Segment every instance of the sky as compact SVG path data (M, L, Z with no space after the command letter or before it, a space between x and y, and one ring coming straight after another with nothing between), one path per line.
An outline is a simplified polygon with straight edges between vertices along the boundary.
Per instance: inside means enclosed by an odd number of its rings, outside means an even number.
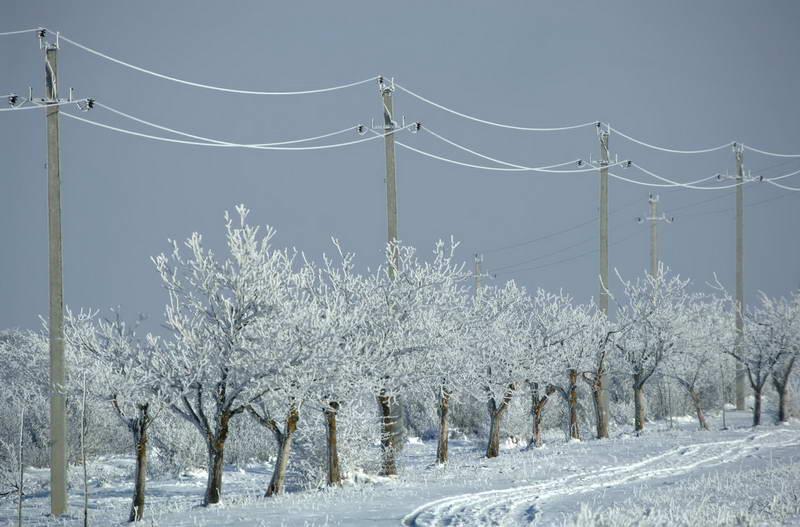
M380 75L448 107L486 119L523 126L552 127L600 120L648 143L679 149L696 149L737 141L775 152L800 153L799 3L786 0L763 3L737 1L459 2L138 2L13 0L4 6L0 32L43 26L121 60L190 81L242 89L285 91L327 87ZM157 328L167 299L150 257L170 249L167 239L183 240L196 230L217 252L224 252L223 214L242 202L251 209L250 221L276 227L275 246L296 247L314 258L332 250L331 235L356 254L362 268L380 263L386 238L386 199L383 140L320 151L286 152L190 146L149 141L61 118L61 148L65 302L74 309L119 307L130 317L144 313ZM492 172L448 164L397 148L399 237L426 256L439 238L460 240L459 254L471 267L474 253L484 253L483 269L496 274L493 284L513 279L530 288L563 289L583 302L598 294L598 173L559 174ZM59 57L60 86L141 118L193 133L236 142L259 143L306 137L382 119L381 98L375 82L324 94L288 97L236 95L180 85L122 67L62 42ZM37 328L48 308L46 154L45 116L39 111L0 112L0 328ZM715 277L733 291L735 264L734 190L661 189L659 208L676 221L659 225L659 256L675 272L691 278L699 290ZM781 296L800 286L800 195L755 182L745 187L745 300L753 303L758 291ZM594 127L549 133L501 129L461 119L396 90L394 97L396 115L495 158L532 166L599 157L599 143ZM649 229L635 220L647 213L649 188L613 180L610 184L610 267L629 279L649 267ZM611 132L611 159L630 159L666 177L685 182L736 169L731 148L702 155L675 155L644 148ZM0 93L44 95L44 65L35 34L0 37ZM404 132L397 140L446 157L479 164L492 164L442 143L428 134ZM754 175L777 176L800 168L800 158L774 158L746 152L744 167ZM71 107L63 109L90 119L143 132L154 132L98 108L85 115ZM641 181L657 181L630 167L618 174ZM337 143L361 138L353 132L329 140ZM800 177L781 182L800 187Z

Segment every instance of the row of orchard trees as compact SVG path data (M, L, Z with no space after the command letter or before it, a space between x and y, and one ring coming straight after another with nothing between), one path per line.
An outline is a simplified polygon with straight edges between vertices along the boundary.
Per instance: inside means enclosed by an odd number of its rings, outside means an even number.
M327 483L338 486L342 480L337 444L337 418L341 408L368 394L380 409L382 473L395 474L401 426L397 402L415 390L436 394L439 423L437 463L447 462L449 409L453 403L473 399L485 404L490 429L485 456L499 455L502 423L513 398L525 392L530 398L531 446L541 445L541 419L548 400L556 393L567 409L569 436L579 439L578 384L585 381L592 392L596 416L604 411L600 401L601 379L608 375L627 376L634 393L636 430L645 424L643 391L654 376L672 376L694 401L700 426L706 428L701 392L714 382L721 356L733 356L745 366L756 395L770 378L781 395L781 419L785 418L786 389L800 340L800 296L781 301L764 298L759 307L747 312L746 345L736 348L729 297L691 292L688 281L670 275L662 266L657 274L622 282L613 323L593 304L576 304L566 293L527 292L513 282L472 291L467 286L470 273L455 258L456 243L438 243L429 259L420 257L413 248L399 244L388 246L385 264L372 271L356 273L353 256L338 248L318 265L294 251L273 248L274 231L248 225L246 208L238 207L238 217L226 217L227 256L221 258L205 247L198 233L153 260L169 298L165 311L166 336L142 335L119 317L104 318L91 311L68 315L67 337L73 362L90 378L89 395L110 404L132 435L137 459L131 521L143 518L149 428L162 412L172 412L192 425L208 453L208 477L203 504L220 501L226 444L233 419L253 419L270 431L279 449L267 496L282 493L301 412L319 412L325 423ZM599 437L607 433L602 416L597 419ZM757 403L753 422L759 423L760 407Z

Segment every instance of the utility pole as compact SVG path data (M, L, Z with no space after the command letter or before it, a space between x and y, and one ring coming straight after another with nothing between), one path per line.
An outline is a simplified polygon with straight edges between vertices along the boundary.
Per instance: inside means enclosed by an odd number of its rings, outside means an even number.
M384 120L383 131L385 146L387 201L388 233L389 255L390 263L389 272L392 279L396 278L396 269L399 263L398 248L396 244L398 240L395 142L394 133L397 127L394 117L393 101L392 97L393 85L385 85L383 77L379 77L378 82L382 100ZM382 434L381 445L383 453L382 475L397 475L396 455L401 447L399 442L402 431L402 407L398 398L391 398L382 390L377 399L382 416Z
M735 345L737 354L741 356L743 341L744 322L743 317L744 302L743 267L743 188L744 179L743 156L744 149L741 145L735 144L734 149L736 160L736 275L736 340ZM745 371L743 366L738 360L736 365L735 386L736 409L740 411L745 410Z
M57 60L58 44L49 44L45 45L46 87L46 109L48 154L47 158L48 180L49 247L49 264L50 304L49 308L50 394L50 476L51 512L53 516L60 516L67 512L67 447L66 442L67 426L64 388L66 384L66 370L64 352L64 328L61 219L60 175L59 121ZM44 38L44 33L40 33L40 38Z
M396 165L394 132L397 123L394 119L393 100L393 86L384 84L382 76L379 80L379 87L381 92L383 105L384 123L383 131L385 144L387 203L388 227L388 243L392 244L391 255L392 262L396 266L398 262L397 247L393 245L398 241L397 210ZM394 269L391 274L394 275Z
M607 289L609 285L608 266L608 175L609 153L609 130L602 131L600 122L597 123L599 135L601 155L600 166L600 205L599 214L600 236L600 278L601 282L599 298L599 306L603 313L608 317L609 301ZM597 371L593 389L596 407L597 429L597 438L608 438L608 423L609 417L608 398L604 367L602 367Z
M656 277L658 270L657 241L657 230L656 217L658 198L651 193L649 197L650 213L650 225L651 245L650 249L651 267L651 276Z
M480 288L481 269L481 265L483 262L483 255L476 252L474 256L475 268L474 272L475 276L475 291L476 296Z
M600 170L600 209L599 214L600 236L600 274L601 286L599 298L599 308L608 316L609 301L607 289L609 285L608 280L608 175L609 153L609 135L608 131L601 131L599 136L601 153Z
M673 223L674 217L667 217L664 213L657 217L657 206L659 199L659 195L650 194L648 199L649 207L649 216L644 218L640 217L636 219L640 224L646 221L650 223L650 274L654 277L658 275L659 258L658 257L657 226L657 222Z

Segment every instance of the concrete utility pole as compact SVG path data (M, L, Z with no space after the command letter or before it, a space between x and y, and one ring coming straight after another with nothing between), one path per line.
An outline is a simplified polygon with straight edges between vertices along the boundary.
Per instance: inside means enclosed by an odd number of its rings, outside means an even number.
M601 157L600 166L600 209L599 214L600 236L600 272L601 286L599 298L599 308L608 316L609 299L606 289L609 285L608 280L608 175L609 153L609 135L608 131L601 131L599 136L600 140Z
M46 97L48 105L46 109L48 153L47 161L48 177L49 249L49 272L50 294L49 322L50 378L50 468L51 513L55 516L62 516L67 511L67 450L66 439L67 431L66 408L64 390L66 383L66 370L64 352L64 328L61 219L60 175L59 121L57 61L58 45L47 44L45 52L46 64Z
M659 263L658 252L657 229L657 223L662 221L666 223L672 223L675 219L664 214L657 216L657 206L659 199L659 195L650 194L648 199L649 207L649 216L644 218L640 217L636 219L640 223L647 221L650 223L650 272L651 276L657 276Z
M380 87L383 104L384 124L383 131L385 143L387 199L388 231L388 243L395 243L398 239L397 214L396 158L395 153L395 137L393 132L396 128L396 122L394 118L393 101L392 96L393 90L392 86L385 85L381 78ZM391 256L393 263L397 264L398 253L394 249Z
M398 241L397 208L396 166L394 132L397 128L397 124L394 118L393 99L392 100L393 85L386 85L382 76L378 81L382 99L384 121L383 132L385 143L388 231L388 244L394 244ZM398 397L391 398L382 391L378 398L378 402L382 417L382 435L381 444L383 452L383 465L381 471L381 475L397 475L396 456L402 446L399 442L402 431L402 407ZM393 245L389 257L393 265L390 269L390 278L395 279L395 269L398 264L399 256L397 247Z
M609 298L606 290L609 286L608 263L608 175L609 153L609 132L600 130L599 136L601 153L600 168L600 205L599 214L600 236L600 277L601 283L598 301L600 308L607 317L609 309ZM597 423L597 438L608 438L608 424L609 418L608 397L605 374L602 368L597 373L593 396L595 400Z
M476 295L480 287L481 269L481 265L483 262L483 255L476 252L474 256L475 266L475 289Z
M657 231L656 216L658 199L657 195L650 194L649 198L650 212L650 229L651 245L650 249L651 269L651 276L656 277L658 270L657 237Z
M743 321L744 298L743 271L743 187L744 179L743 156L743 147L735 144L734 149L736 160L736 251L736 330L737 334L735 343L737 354L741 355L743 341L744 319ZM745 371L743 365L737 361L735 380L735 402L737 410L745 410Z

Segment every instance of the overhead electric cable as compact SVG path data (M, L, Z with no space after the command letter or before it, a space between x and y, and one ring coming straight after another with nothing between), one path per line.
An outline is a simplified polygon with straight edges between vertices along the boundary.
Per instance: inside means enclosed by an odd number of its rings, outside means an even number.
M567 228L534 238L523 242L488 250L480 251L484 254L490 254L500 252L517 248L536 243L536 242L546 240L558 235L573 231L583 226L597 222L597 218L595 217Z
M765 181L772 185L782 189L791 191L796 192L800 192L800 187L792 187L777 183L770 179L766 179Z
M699 217L735 211L735 206L708 211L700 211L684 215L686 217ZM746 208L754 207L757 206L782 199L794 195L789 193L781 193L779 195L764 199L742 205Z
M599 217L594 217L563 229L539 236L535 238L513 244L482 251L479 251L484 254L489 254L506 251L533 244L537 242L546 240L556 236L570 232L587 225L598 222ZM610 211L610 215L616 214L629 207L640 202L638 198Z
M537 266L500 272L496 274L505 275L516 274L521 272L539 270L582 258L599 252L599 249L595 249L552 262ZM610 243L609 246L615 246L624 242L636 236L642 232L644 232L636 228L630 235Z
M362 143L386 136L408 128L414 125L409 125L405 127L389 131L384 134L380 134L342 143L298 147L278 146L260 146L244 144L228 143L223 144L195 141L189 141L146 134L86 119L73 114L62 112L63 116L95 126L129 135L165 142L195 146L230 148L238 148L262 150L295 151L323 150L337 148Z
M800 158L800 154L784 154L771 152L763 150L750 146L743 144L743 148L755 152L765 155L774 157L789 158Z
M59 33L59 39L64 41L87 52L109 61L145 74L184 85L221 92L248 95L260 95L279 96L302 95L325 93L357 86L378 80L381 77L377 75L366 79L339 85L315 89L300 90L292 91L276 91L250 90L230 88L190 81L173 76L160 73L120 60L83 44L77 42Z
M680 183L656 174L653 172L635 163L631 164L639 170L652 177L665 182L669 184L664 186L675 186L697 190L718 190L736 187L750 182L746 180L732 184L713 187L705 187L695 185L718 177L716 175L703 178L687 183Z
M37 32L41 30L41 28L32 28L30 29L20 30L14 31L0 32L0 36L7 36L28 33L33 32Z
M476 151L459 144L438 134L425 125L421 129L439 140L444 142L461 150L481 158L506 166L525 171L532 171L556 173L571 173L590 172L596 170L594 167L570 170L551 170L551 169L575 163L581 163L581 159L577 159L557 164L538 167L530 167L508 162L482 154ZM624 161L616 164L626 163Z
M522 168L508 167L496 167L474 164L455 160L431 153L411 146L399 141L394 141L398 146L430 158L436 159L440 161L465 167L491 171L513 172L530 171L544 172L555 174L565 174L579 172L592 172L601 169L595 166L585 169L563 170L551 170L546 167L526 167ZM660 188L681 187L699 190L716 190L734 187L747 182L715 187L706 187L694 186L694 183L706 181L717 178L715 176L711 176L697 180L688 184L676 182L656 175L639 167L640 169L656 178L669 183L652 183L639 181L628 178L609 172L609 176L622 181L642 186ZM613 163L609 163L608 167L620 166L628 163L628 161L620 161Z
M791 177L795 175L800 174L800 169L798 169L798 170L778 176L773 177L764 179L765 181L772 182Z
M151 127L179 135L211 143L234 146L241 146L240 144L214 139L185 132L154 123L131 115L101 103L95 101L95 106L102 108L120 116ZM306 142L310 142L338 135L351 131L357 130L360 125L355 125L340 130L306 138L267 143L261 143L249 144L246 146L258 146L262 147L294 144Z
M713 201L728 197L728 194L720 194L706 199L676 207L670 207L670 210L673 212L686 209Z
M394 141L397 145L425 156L448 163L472 168L490 171L513 172L541 172L553 174L563 174L592 172L599 169L595 167L583 169L552 170L553 167L563 166L574 163L579 160L569 161L554 165L550 165L539 167L532 167L503 162L498 160L497 162L509 166L501 167L496 167L483 165L479 165L455 160L434 154L425 151L400 142L401 141ZM611 166L618 166L627 162L625 160L608 165Z
M582 128L597 125L597 121L593 121L585 123L558 127L530 127L511 125L500 123L479 118L463 113L457 111L435 102L420 95L396 83L395 82L394 86L404 92L426 103L445 111L463 118L484 124L502 128L524 131L549 132L560 131L564 131Z
M544 254L539 255L528 259L516 262L516 263L494 268L495 272L503 271L524 265L555 255L559 254L574 248L596 240L596 235L582 240L566 246L565 246L557 250Z
M609 131L621 136L628 140L651 149L670 153L681 154L699 154L712 152L724 149L732 146L735 142L730 142L719 146L708 148L688 150L675 149L662 147L650 144L628 135L613 127L609 123L608 127Z

